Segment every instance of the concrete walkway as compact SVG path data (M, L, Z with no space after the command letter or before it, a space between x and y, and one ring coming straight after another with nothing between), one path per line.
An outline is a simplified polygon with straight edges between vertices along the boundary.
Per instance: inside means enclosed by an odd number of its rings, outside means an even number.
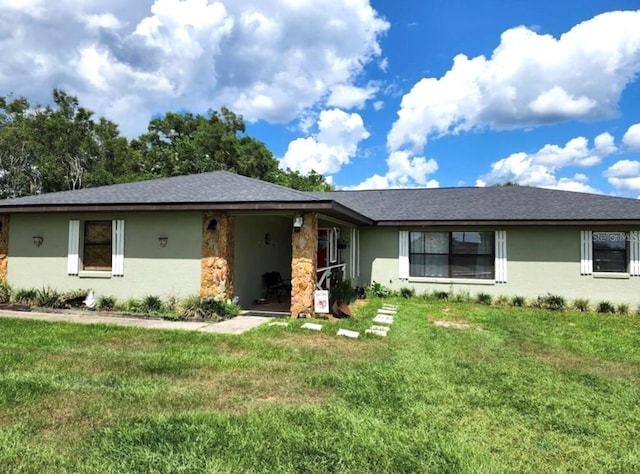
M94 314L47 313L7 311L2 310L0 314L0 318L11 318L37 320L52 322L66 322L82 324L109 324L150 329L183 330L223 334L241 334L265 323L272 319L268 317L252 316L237 316L229 320L215 323L209 322L171 321L159 319L148 319L132 317L106 316Z

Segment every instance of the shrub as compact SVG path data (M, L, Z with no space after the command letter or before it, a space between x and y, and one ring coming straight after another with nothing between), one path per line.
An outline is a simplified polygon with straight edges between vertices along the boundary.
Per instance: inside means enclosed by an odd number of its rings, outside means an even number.
M589 311L590 307L589 304L589 300L585 298L578 298L574 300L573 305L574 309L581 312L585 312Z
M50 287L46 286L36 290L35 295L33 299L33 304L37 306L49 308L59 308L63 306L62 295L58 292Z
M103 295L98 298L97 305L97 309L101 311L112 311L116 306L116 299L112 296Z
M88 294L88 291L84 289L76 289L65 292L60 298L62 307L81 307Z
M485 305L491 305L492 301L492 297L490 294L486 293L478 293L476 297L476 302Z
M34 304L36 296L37 290L33 288L29 289L20 289L16 290L13 298L16 303L27 304Z
M352 302L356 299L356 293L350 280L345 280L344 277L342 268L337 267L331 270L330 279L331 283L330 292L330 296L331 302L342 302L348 304Z
M241 308L231 300L227 300L217 297L207 297L203 298L194 295L181 300L179 304L179 316L185 319L214 319L219 320L228 318L237 315Z
M618 314L625 315L629 314L629 306L626 304L619 304L616 309L616 311Z
M441 300L448 300L451 295L452 294L446 291L434 291L433 295L436 299Z
M163 303L160 297L153 295L147 295L142 299L140 307L140 312L147 314L154 314L161 313L163 309Z
M499 306L505 306L509 305L510 300L509 299L507 296L503 295L499 295L496 299L495 297L494 304L495 304Z
M6 282L0 282L0 303L6 303L10 301L13 292L11 286Z
M511 298L510 302L511 306L516 307L521 307L525 306L526 302L526 297L516 295Z
M615 308L613 304L608 301L603 301L597 304L597 312L605 314L610 313L615 313Z
M531 307L535 308L540 309L544 308L545 303L544 301L544 297L538 295L535 299L531 300L530 305Z
M469 292L465 290L466 291L461 291L455 294L451 294L452 297L455 302L460 303L466 303L471 301L472 300L471 296Z
M400 289L400 296L406 299L414 298L416 293L414 288L404 287Z
M130 298L125 302L124 307L124 311L132 313L138 313L142 312L142 301L138 299L134 298Z
M560 311L565 309L566 303L564 297L558 295L548 294L543 298L543 308L554 311Z
M392 294L392 290L385 286L380 283L373 281L367 288L367 293L372 295L376 297L383 298L390 297Z

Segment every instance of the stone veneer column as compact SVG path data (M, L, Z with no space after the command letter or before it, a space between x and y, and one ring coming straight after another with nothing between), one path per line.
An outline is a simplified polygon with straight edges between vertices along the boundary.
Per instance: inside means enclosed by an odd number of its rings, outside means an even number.
M233 270L234 248L234 218L222 212L204 212L202 226L202 237L201 279L200 292L201 296L220 296L228 299L233 297ZM218 222L215 230L207 230L208 225L212 218Z
M314 292L316 289L316 282L317 276L316 272L317 254L318 219L316 213L308 213L303 215L303 225L299 232L292 231L292 268L291 317L296 318L301 315L314 315Z
M8 249L9 220L9 215L2 215L0 218L0 226L1 224L0 233L0 282L7 282Z

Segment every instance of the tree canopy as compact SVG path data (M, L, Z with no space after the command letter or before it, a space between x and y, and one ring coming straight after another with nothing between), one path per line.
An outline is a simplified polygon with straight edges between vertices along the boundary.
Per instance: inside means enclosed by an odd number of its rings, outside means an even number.
M60 89L53 89L53 106L31 105L26 97L0 97L0 198L16 197L46 192L69 190L119 183L221 170L225 170L301 190L327 190L332 189L323 176L313 171L307 175L279 168L278 161L262 142L247 135L243 118L224 107L217 111L211 110L205 115L182 112L169 112L150 121L146 132L131 141L120 134L117 124L103 117L96 118L92 111L81 106L77 98Z

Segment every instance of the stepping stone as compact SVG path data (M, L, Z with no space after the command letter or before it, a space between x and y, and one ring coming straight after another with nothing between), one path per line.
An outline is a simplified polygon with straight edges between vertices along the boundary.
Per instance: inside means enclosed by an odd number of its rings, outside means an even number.
M381 331L388 332L390 329L390 327L386 326L382 326L372 325L369 329L377 331Z
M378 336L382 337L386 337L387 335L387 331L384 331L372 329L366 329L365 332L365 334Z
M288 325L288 323L287 322L283 322L279 321L280 322L272 322L268 324L268 326L272 326L287 327Z
M395 321L394 320L392 316L384 315L377 315L373 320L373 322L383 324L391 324Z
M397 308L397 306L395 305L384 304L383 303L382 308L387 309L391 309L396 310Z
M309 323L304 323L306 324L302 325L302 328L307 329L318 331L320 331L322 330L322 326L321 324Z
M380 309L377 313L378 315L382 315L395 316L396 314L396 312L395 311L391 311Z
M359 337L359 332L344 329L340 329L337 331L337 335L355 339Z

